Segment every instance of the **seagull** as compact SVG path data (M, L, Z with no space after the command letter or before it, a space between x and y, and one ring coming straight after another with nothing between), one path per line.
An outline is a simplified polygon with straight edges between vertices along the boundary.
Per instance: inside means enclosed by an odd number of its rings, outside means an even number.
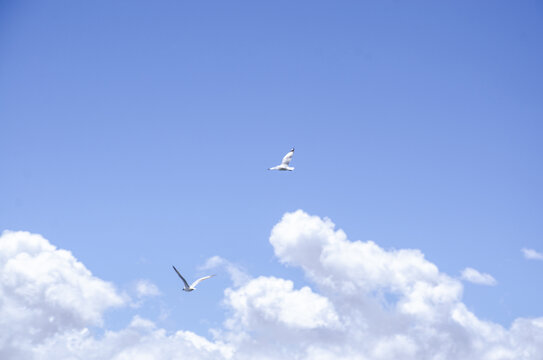
M181 279L183 281L184 285L183 291L189 292L195 290L196 286L202 281L210 278L214 276L215 276L215 274L206 276L198 279L195 281L190 285L187 282L184 278L175 267L175 266L172 265L173 268L177 274Z
M270 168L268 170L290 171L294 171L294 167L290 167L289 164L292 159L294 152L294 146L284 157L281 164Z

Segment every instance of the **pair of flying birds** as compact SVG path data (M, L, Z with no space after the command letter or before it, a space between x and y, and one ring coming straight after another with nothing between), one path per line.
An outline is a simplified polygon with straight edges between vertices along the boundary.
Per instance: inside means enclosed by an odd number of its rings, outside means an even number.
M281 164L267 169L269 170L288 171L293 171L295 167L290 167L289 165L294 153L294 148L293 148L284 156ZM177 274L181 279L183 281L184 285L183 291L189 292L195 290L196 286L202 281L210 278L216 275L209 275L198 279L189 285L185 279L176 268L172 265L173 268Z

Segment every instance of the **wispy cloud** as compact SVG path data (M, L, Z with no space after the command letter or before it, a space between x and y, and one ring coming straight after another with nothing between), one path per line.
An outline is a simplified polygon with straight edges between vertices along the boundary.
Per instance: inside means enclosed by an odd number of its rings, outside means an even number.
M137 282L135 286L136 293L139 298L157 296L161 294L160 291L157 286L148 280L143 279L138 281Z
M490 274L482 273L472 268L468 267L463 270L461 276L463 280L477 284L484 285L493 286L497 284L497 281Z
M249 274L243 269L239 266L219 256L214 256L209 258L204 265L199 268L202 270L207 270L222 267L226 270L230 277L234 285L234 286L238 287L248 282L251 278Z
M535 260L543 260L543 254L538 252L535 250L534 249L522 248L521 250L523 254L526 259Z

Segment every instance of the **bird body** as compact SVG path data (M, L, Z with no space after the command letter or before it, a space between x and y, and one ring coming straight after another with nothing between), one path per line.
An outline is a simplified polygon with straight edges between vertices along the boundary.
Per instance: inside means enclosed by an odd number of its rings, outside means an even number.
M202 281L210 278L216 275L213 275L215 274L203 277L196 280L190 285L188 283L185 279L176 268L172 265L173 268L179 277L180 277L184 284L184 288L181 290L188 292L195 290L196 286Z
M289 166L290 162L292 159L294 152L294 148L292 148L284 157L281 164L267 169L269 170L288 171L293 171L294 167Z

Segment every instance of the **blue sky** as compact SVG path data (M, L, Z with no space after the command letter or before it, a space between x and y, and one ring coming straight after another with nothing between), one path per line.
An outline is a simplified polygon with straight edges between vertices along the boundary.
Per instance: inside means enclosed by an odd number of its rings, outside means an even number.
M0 230L22 230L40 234L60 248L69 250L98 277L126 290L138 279L147 279L157 285L163 296L138 310L171 331L182 328L203 334L224 320L223 290L231 284L226 273L202 285L199 292L184 294L170 264L175 264L189 279L206 273L201 266L214 254L242 267L253 276L265 275L293 279L296 288L310 283L299 268L280 265L267 238L284 213L301 209L310 214L329 218L353 240L372 240L385 249L418 249L443 272L457 278L467 266L492 275L498 283L494 287L464 283L463 302L479 317L508 327L516 317L543 317L542 262L524 259L521 248L543 251L543 164L541 160L543 149L543 47L543 3L536 1L413 1L284 1L262 2L240 1L135 1L25 2L5 1L0 4L0 147ZM110 328L122 328L136 310L126 309L108 313L107 323ZM293 173L267 172L294 145ZM161 309L168 309L169 315L158 320Z

